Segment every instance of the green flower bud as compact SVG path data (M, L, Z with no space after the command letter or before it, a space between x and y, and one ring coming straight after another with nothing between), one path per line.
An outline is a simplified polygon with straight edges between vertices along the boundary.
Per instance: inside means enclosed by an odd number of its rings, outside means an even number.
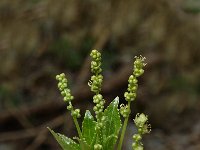
M60 81L58 84L58 88L61 88L62 84Z
M98 110L97 106L94 106L93 109L95 112Z
M135 141L140 141L142 138L140 134L135 134L134 133L133 138Z
M73 105L69 105L68 104L67 109L71 111L73 107L71 106Z
M103 112L103 109L101 107L99 110L99 113Z
M71 113L72 116L76 117L76 113L77 112L73 111Z
M60 76L61 75L56 75L56 80L59 80Z
M104 97L100 94L98 94L96 95L99 100L100 100Z
M63 96L67 96L66 95L65 91L61 91L61 95Z
M142 145L136 145L132 144L132 146L133 150L143 150L144 149Z
M100 104L102 107L104 105L105 101L104 100L100 101L99 105Z
M63 99L65 102L68 102L68 97L65 96Z
M102 150L103 149L102 145L98 144L95 144L94 146L94 150Z
M96 107L99 108L102 106L98 103L97 105L96 103Z
M137 143L133 142L132 145L133 150L137 147Z
M65 74L63 73L61 73L60 76L61 78L65 78Z

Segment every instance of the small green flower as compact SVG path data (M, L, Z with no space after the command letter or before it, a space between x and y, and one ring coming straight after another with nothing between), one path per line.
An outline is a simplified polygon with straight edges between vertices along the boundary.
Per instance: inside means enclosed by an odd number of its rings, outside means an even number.
M148 118L146 114L145 116L142 112L142 114L137 114L134 120L134 122L138 130L138 133L133 135L133 139L134 141L132 145L133 150L140 150L140 149L142 150L143 148L143 146L141 142L140 142L142 139L142 135L150 132L150 125L148 123Z
M147 123L148 119L147 115L144 115L143 113L141 114L137 114L134 120L136 126L139 128L143 127L146 123Z
M133 74L137 77L141 76L144 72L144 71L143 67L147 64L145 63L144 62L146 58L141 56L140 54L139 58L137 55L135 58L136 60L134 62L134 70Z
M127 118L128 117L130 113L130 108L129 110L128 105L121 104L120 107L120 114L125 118Z

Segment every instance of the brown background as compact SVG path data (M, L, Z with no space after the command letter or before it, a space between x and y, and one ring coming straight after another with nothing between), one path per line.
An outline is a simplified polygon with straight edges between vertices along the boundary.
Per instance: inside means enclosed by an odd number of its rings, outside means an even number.
M134 55L142 55L146 57L148 65L145 69L145 75L140 78L138 96L137 100L132 105L133 110L131 118L132 120L137 112L144 112L149 115L152 130L151 134L144 137L145 148L149 150L180 150L184 149L191 150L196 150L200 149L200 80L200 4L198 0L157 0L153 1L141 0L46 0L17 0L13 1L1 0L0 5L0 149L5 150L32 150L59 149L58 145L46 129L48 125L55 130L73 137L76 133L70 114L66 115L66 109L56 86L55 75L63 72L67 74L75 99L74 104L78 107L84 109L92 109L92 96L87 85L89 78L90 62L87 56L93 48L101 50L103 57L104 82L103 89L104 96L108 102L118 95L121 102L124 102L123 94L127 86L127 79L131 72ZM131 149L126 146L133 142L131 136L135 132L135 128L130 120L124 149Z

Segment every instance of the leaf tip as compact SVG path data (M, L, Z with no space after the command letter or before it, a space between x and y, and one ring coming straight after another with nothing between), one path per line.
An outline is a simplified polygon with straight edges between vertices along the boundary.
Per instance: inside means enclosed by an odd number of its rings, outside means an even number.
M52 129L49 127L46 128L51 132L52 132Z
M119 97L117 96L114 100L113 104L114 102L114 105L118 105L119 103Z
M85 116L86 117L90 119L94 118L93 117L88 109L87 111L86 109Z

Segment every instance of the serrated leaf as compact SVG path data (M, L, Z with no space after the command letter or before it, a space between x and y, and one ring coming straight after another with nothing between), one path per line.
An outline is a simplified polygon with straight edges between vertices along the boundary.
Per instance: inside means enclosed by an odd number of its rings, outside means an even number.
M110 147L114 146L117 140L118 139L113 140L109 140L111 142L107 143L109 142L106 141L108 137L112 135L113 137L118 136L121 126L121 121L120 116L118 110L119 99L120 98L116 97L105 110L104 113L104 115L106 119L104 123L103 132L104 139L104 144L105 143L109 145L113 145ZM105 147L107 146L105 145L104 145Z
M94 142L96 135L95 129L96 123L94 120L94 119L89 110L86 110L85 116L83 121L82 124L82 133L83 137L88 144L88 145L92 145Z
M49 130L57 141L62 148L64 150L80 150L80 145L75 142L71 139L59 133L55 133L54 131L49 128L48 128Z
M104 147L105 145L104 149L109 150L113 150L118 137L116 135L112 134L111 136L107 137L105 141L104 142Z

